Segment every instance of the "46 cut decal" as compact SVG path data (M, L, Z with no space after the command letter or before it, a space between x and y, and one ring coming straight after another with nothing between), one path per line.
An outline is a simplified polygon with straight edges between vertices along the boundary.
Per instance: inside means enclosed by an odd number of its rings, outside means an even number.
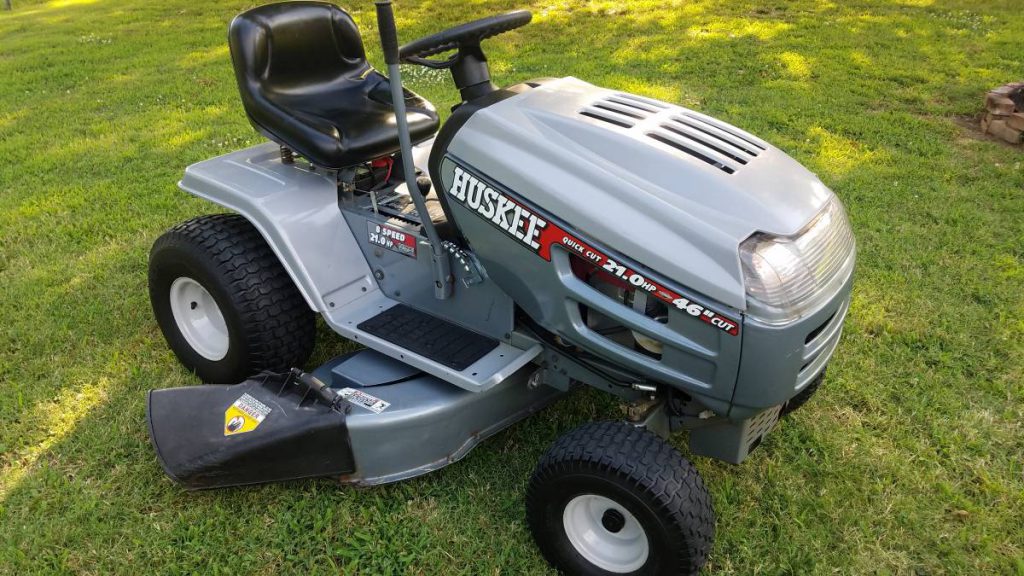
M562 228L509 194L492 186L463 167L451 162L454 167L452 185L447 191L450 198L476 213L547 261L551 261L551 250L553 246L561 246L593 265L600 268L638 290L643 290L670 305L730 335L739 335L739 325L737 321L703 306L626 266Z
M655 282L646 279L643 275L628 268L605 256L594 251L593 256L604 256L604 262L601 267L614 276L626 281L636 289L645 291L670 304L676 308L732 335L737 335L739 324L703 306L673 292Z

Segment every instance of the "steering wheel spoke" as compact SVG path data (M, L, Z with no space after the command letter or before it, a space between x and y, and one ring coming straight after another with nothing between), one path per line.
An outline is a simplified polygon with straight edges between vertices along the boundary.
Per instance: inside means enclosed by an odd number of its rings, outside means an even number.
M483 40L526 25L532 20L532 14L526 10L519 10L466 23L408 43L400 47L399 54L402 61L432 67L424 62L436 63L436 60L425 60L428 57L467 46L477 45Z
M422 66L433 69L444 69L451 68L458 60L459 56L457 53L444 60L436 60L414 56L406 57L401 60L404 62Z

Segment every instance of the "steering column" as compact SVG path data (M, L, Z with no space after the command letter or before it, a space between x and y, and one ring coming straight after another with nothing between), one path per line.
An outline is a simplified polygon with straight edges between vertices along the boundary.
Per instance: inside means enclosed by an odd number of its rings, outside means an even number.
M471 46L460 46L456 59L451 68L451 72L454 83L459 90L463 101L469 101L496 90L497 86L491 81L487 59L480 45L476 44Z
M469 101L494 91L498 88L491 82L487 59L481 47L481 42L485 39L523 26L530 22L532 16L529 11L521 10L477 20L448 29L403 45L399 50L399 55L402 62L420 65L436 69L450 69L455 85L459 90L463 101ZM446 60L433 60L428 57L453 50L457 52Z

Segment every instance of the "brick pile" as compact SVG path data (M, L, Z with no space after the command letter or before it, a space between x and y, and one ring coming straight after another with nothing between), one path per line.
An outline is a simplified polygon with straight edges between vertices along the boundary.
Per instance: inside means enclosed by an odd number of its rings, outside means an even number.
M986 111L981 122L981 127L984 132L1013 144L1018 144L1024 141L1024 81L1005 85L989 91L986 96Z

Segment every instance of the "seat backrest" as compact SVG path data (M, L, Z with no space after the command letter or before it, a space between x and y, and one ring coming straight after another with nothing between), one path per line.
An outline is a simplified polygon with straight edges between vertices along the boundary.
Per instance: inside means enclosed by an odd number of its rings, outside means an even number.
M297 1L272 4L253 8L236 16L229 28L229 44L233 63L245 106L249 108L253 91L287 90L292 87L309 89L339 77L362 73L368 66L360 34L352 18L340 8L327 2Z

